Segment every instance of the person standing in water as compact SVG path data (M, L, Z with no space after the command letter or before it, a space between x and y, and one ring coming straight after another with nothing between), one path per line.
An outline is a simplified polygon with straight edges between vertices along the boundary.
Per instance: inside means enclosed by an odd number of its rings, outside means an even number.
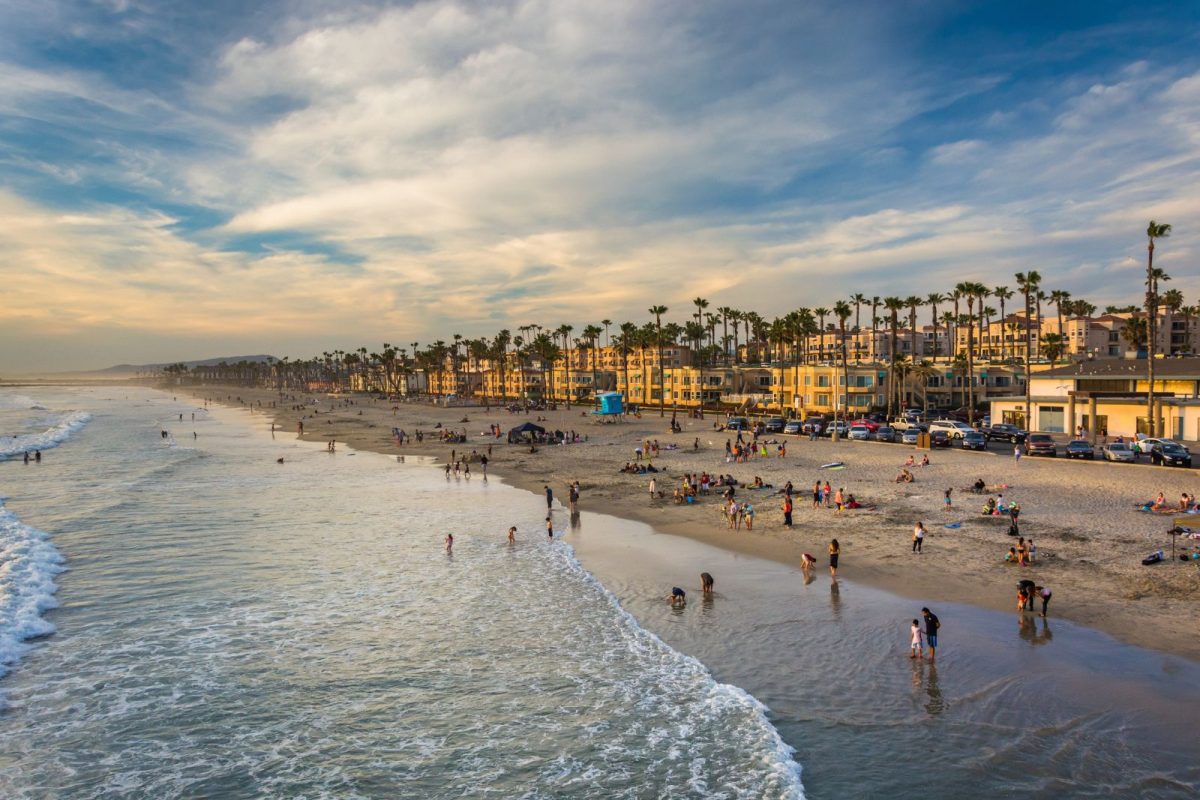
M552 508L553 500L553 493L551 488L547 484L544 488L546 500L547 508L548 510Z
M840 554L840 546L836 538L831 540L828 546L829 561L831 576L836 579L838 563Z
M452 533L448 533L445 539L445 550L448 554L452 552L454 542L454 538Z
M552 540L554 536L554 533L552 519L549 515L545 519L548 538Z
M508 530L508 544L515 544L516 540L515 536L517 528L514 526Z
M928 647L931 661L935 660L935 653L937 645L938 630L940 629L940 622L937 616L930 611L927 607L922 607L922 613L925 624L925 637Z
M911 636L910 659L914 659L923 658L922 637L922 632L918 620L913 619L910 631Z

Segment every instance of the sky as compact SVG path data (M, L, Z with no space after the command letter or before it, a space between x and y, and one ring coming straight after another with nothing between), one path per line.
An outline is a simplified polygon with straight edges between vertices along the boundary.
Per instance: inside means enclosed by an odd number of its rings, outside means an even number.
M1099 305L1139 302L1149 219L1174 225L1155 257L1190 303L1200 302L1200 3L1028 2L668 0L436 0L412 3L191 0L0 0L0 374L261 353L302 358L333 350L491 335L504 326L646 322L651 304L668 305L667 319L685 322L695 297L771 317L861 294L927 295L966 279L1013 286L1016 271L1038 270L1046 289L1063 289Z

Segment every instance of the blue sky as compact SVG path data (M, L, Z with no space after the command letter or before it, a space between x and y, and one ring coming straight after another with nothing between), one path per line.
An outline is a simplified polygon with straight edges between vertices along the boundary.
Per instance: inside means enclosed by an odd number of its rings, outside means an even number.
M328 349L490 334L500 327L647 319L646 307L661 301L684 318L694 296L769 316L831 303L851 293L925 295L966 279L1011 284L1013 272L1037 268L1046 284L1100 304L1136 301L1150 217L1176 226L1158 257L1190 302L1200 301L1196 229L1200 207L1200 4L864 2L471 2L381 3L0 0L0 277L7 290L0 317L0 371L66 369L260 351L302 357Z

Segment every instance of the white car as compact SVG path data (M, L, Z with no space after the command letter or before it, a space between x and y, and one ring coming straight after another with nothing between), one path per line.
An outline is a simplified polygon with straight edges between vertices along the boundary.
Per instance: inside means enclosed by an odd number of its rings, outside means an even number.
M869 440L873 437L870 429L862 425L856 425L849 428L848 438L852 440Z
M945 433L952 439L961 439L964 434L976 430L964 422L952 420L939 420L930 424L929 429L930 433L941 431Z

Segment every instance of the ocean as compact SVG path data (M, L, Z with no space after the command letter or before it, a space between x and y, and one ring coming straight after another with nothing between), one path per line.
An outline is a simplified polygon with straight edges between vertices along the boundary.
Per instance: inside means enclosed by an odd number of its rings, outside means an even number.
M428 461L338 450L269 432L268 418L142 388L0 389L0 784L4 798L451 798L1078 797L1192 797L1200 787L1194 719L1200 704L1200 665L1127 645L1085 628L956 606L937 607L945 631L936 667L905 658L907 624L920 604L820 573L807 583L797 570L702 545L589 510L573 520L558 506L554 541L544 535L545 499L481 477L448 479ZM695 598L702 568L718 576L715 598ZM663 599L673 584L689 588L688 606L674 609ZM23 464L22 451L40 446L42 463Z

